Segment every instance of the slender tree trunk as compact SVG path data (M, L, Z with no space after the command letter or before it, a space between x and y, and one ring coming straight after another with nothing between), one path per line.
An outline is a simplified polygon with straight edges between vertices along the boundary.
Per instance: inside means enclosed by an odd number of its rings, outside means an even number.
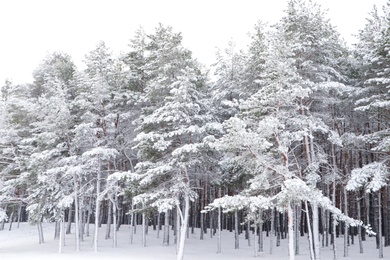
M251 242L250 231L251 220L248 218L247 224L246 227L246 239L248 240L248 244L249 248L251 246Z
M221 227L222 229L221 224L221 207L218 207L218 223L217 244L217 254L221 253Z
M72 209L73 207L74 206L70 205L68 211L68 219L66 231L66 234L70 234L71 232L72 215Z
M320 260L320 249L319 236L320 238L319 231L319 212L317 203L311 203L311 207L313 212L313 233L314 251L315 255L314 255L316 260Z
M106 240L110 238L111 233L111 229L112 217L113 206L110 200L108 202L107 222L106 227L106 231L105 238ZM110 194L109 196L111 196Z
M262 228L263 226L262 209L259 209L259 216L258 220L259 232L259 252L263 252L264 250L264 245L263 232Z
M39 220L37 224L38 229L39 243L39 244L43 244L44 242L44 237L42 224L42 220Z
M289 260L295 260L294 240L294 226L293 211L292 207L290 202L289 202L287 207L288 219L288 244Z
M63 216L59 222L60 222L60 227L59 242L59 254L63 253L62 252L62 249L64 241L63 242L64 236L63 237L64 233L64 223Z
M186 235L188 223L189 215L190 200L188 195L185 195L184 198L184 213L183 211L180 215L182 221L181 222L180 239L178 245L179 243L179 248L177 258L178 260L182 260L184 256L184 252ZM179 212L180 212L180 208L178 207Z
M348 224L346 223L344 223L344 257L348 257ZM346 188L344 186L344 213L347 217L348 215L348 196Z
M113 227L114 225L113 234L113 246L116 247L117 247L117 215L117 208L116 204L117 202L117 198L115 195L113 200L112 198L111 201L112 205L113 203Z
M235 211L234 214L234 222L235 230L234 228L235 240L235 249L239 249L239 229L238 231L239 226L238 211Z
M134 214L135 216L134 209L134 202L132 198L131 203L131 212L130 217L131 215L130 226L130 244L134 243L133 242L134 234Z
M157 233L156 235L158 239L160 237L161 223L161 214L162 213L158 212L157 221Z
M18 212L17 227L18 229L20 227L21 217L22 207L22 203L21 202L19 203Z
M145 247L146 247L146 224L147 226L146 221L146 215L145 211L142 211L142 246Z
M74 184L74 192L75 210L75 234L76 250L77 252L80 251L80 232L79 213L79 207L78 194L78 190L77 177L75 176L73 176Z
M298 227L300 227L300 216L301 208L300 206L296 206L295 209L295 227L296 227L294 231L295 239L295 254L298 255L299 255L299 245L300 231Z
M383 245L382 228L382 221L381 204L382 204L381 199L381 190L379 190L378 193L378 231L377 235L379 238L379 258L383 258Z
M96 197L95 214L95 220L94 239L94 251L97 252L98 250L98 236L99 228L100 210L100 198L101 180L101 173L99 169L97 172Z
M257 240L258 238L258 232L257 221L255 216L254 225L254 256L257 257L258 257L259 253L259 244Z
M269 238L270 236L270 253L272 256L273 252L273 241L275 229L274 226L275 212L275 208L272 208L271 211L271 228Z
M169 210L167 210L164 214L164 227L163 242L163 246L169 246Z
M309 244L310 254L310 258L313 260L315 259L315 252L313 246L313 237L311 225L310 220L309 209L307 201L305 201L305 209L307 222L308 236Z
M336 161L335 148L333 144L331 149L332 159L332 165L333 169L332 178L333 178L332 183L332 203L335 207L336 205L336 172L337 166ZM336 231L337 221L335 216L333 213L332 218L332 237L333 241L332 245L333 249L333 259L336 260L337 260L337 256L336 239Z
M91 215L92 207L92 197L89 198L88 207L88 211L86 223L86 235L88 238L90 234L89 232L89 228L90 220L92 213Z
M362 231L362 227L361 226L357 226L358 237L359 243L359 251L362 255L363 251L363 250L362 233L361 235ZM361 198L357 199L357 210L358 220L361 220L361 210L360 199ZM359 193L358 196L360 195Z

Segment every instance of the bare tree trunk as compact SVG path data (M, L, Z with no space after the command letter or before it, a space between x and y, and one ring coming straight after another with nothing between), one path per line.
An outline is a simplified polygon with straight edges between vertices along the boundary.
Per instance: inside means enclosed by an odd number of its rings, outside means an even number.
M293 211L292 207L290 202L289 202L287 207L288 219L288 244L289 260L295 260L294 240L294 226Z
M146 247L146 215L145 211L142 211L142 246L145 247Z
M113 232L113 246L116 247L117 247L117 215L117 205L116 207L117 201L117 197L115 194L114 199L111 199L111 203L113 204L113 225L114 227Z
M248 241L248 245L250 248L251 244L251 241L250 232L251 234L250 229L251 221L248 217L246 228L246 238Z
M163 246L169 246L169 210L167 210L164 214L164 227L163 242Z
M39 220L37 224L38 229L39 243L39 244L43 244L44 242L44 237L42 224L42 220Z
M133 242L134 234L134 214L135 216L134 209L134 202L132 198L131 205L131 211L132 209L130 216L131 216L130 225L130 244L134 243Z
M161 214L162 213L158 212L157 221L157 238L161 237L160 236L161 222Z
M221 253L221 227L222 229L221 224L221 207L218 207L218 229L217 233L218 231L217 238L217 254ZM219 187L219 191L221 190Z
M100 210L100 198L101 180L101 173L99 169L97 172L96 197L95 214L95 220L94 239L94 251L97 252L98 250L98 236L99 228Z
M112 215L113 207L111 202L109 199L108 204L109 204L108 207L107 218L106 231L105 238L106 240L110 238L111 232ZM109 196L111 196L110 194Z
M315 259L315 252L313 246L313 242L312 240L313 236L311 227L309 211L308 204L306 200L305 202L305 209L307 222L308 234L309 245L310 253L310 258L313 260Z
M379 258L383 258L383 245L382 228L382 221L381 204L382 204L381 199L381 190L379 190L378 193L378 231L377 235L379 238Z
M66 231L66 234L70 234L71 233L71 229L72 211L73 206L71 205L70 204L68 211L68 219Z
M92 207L92 199L90 196L88 204L88 211L86 223L86 235L88 238L90 234L89 231L90 218L92 214L91 215Z
M75 210L75 234L76 250L77 252L80 251L80 231L79 214L79 210L78 191L78 187L77 180L76 176L73 176L74 184L74 192Z
M184 198L184 212L181 212L180 209L178 206L179 213L180 211L181 213L180 216L181 222L180 235L180 239L178 243L179 245L178 250L178 254L177 258L178 260L182 260L184 256L184 252L186 235L188 223L189 216L190 200L188 195L185 195Z
M344 257L348 257L348 224L346 223L344 223ZM348 196L346 188L344 186L344 213L347 217L348 215Z
M17 227L18 229L20 227L21 217L22 207L22 203L21 202L19 203L18 212Z
M363 249L362 234L361 235L362 231L362 227L361 226L357 226L358 237L359 241L359 249L361 254L363 253ZM357 203L357 211L358 219L360 222L361 218L361 207L360 202L361 198L358 198ZM358 196L360 195L359 193Z
M234 214L234 221L235 227L234 231L235 237L235 249L239 249L239 232L238 227L239 229L238 211L235 211Z
M13 208L11 214L9 218L9 223L10 223L9 227L9 231L11 231L13 222L14 216L15 207L13 205Z
M254 220L254 257L258 257L259 253L259 244L257 240L258 238L258 230L257 223L258 225L257 221L258 222L256 218L256 214Z
M264 251L264 247L263 244L264 246L263 235L263 229L262 231L263 224L262 211L263 210L259 209L259 216L258 220L259 232L259 252L263 252Z
M275 208L272 208L271 211L271 228L269 238L270 236L270 253L272 256L273 252L273 245L274 231L275 233L274 226L275 210Z
M332 183L333 181L332 188L332 203L335 207L336 203L336 170L337 168L335 150L334 146L333 144L331 149L332 161L332 165L333 169L332 178L333 178ZM337 256L336 239L336 229L337 223L335 215L333 213L332 218L332 233L333 245L332 243L333 249L333 260L337 260Z
M59 222L60 224L59 245L59 254L63 253L62 252L62 249L64 241L64 223L63 216Z

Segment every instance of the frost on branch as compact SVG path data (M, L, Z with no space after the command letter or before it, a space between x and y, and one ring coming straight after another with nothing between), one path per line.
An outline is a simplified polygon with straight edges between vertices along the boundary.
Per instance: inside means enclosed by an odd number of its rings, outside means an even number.
M364 188L366 192L375 192L379 190L384 186L386 186L386 183L388 174L388 170L383 162L374 162L357 169L352 170L350 179L347 184L346 188L351 191L356 190L360 188Z
M227 195L223 197L216 199L206 207L203 213L213 210L220 207L224 209L223 213L229 212L246 209L249 209L253 213L257 212L260 209L268 209L272 207L272 203L270 198L265 197L261 196L251 196L249 197L241 195L229 196Z

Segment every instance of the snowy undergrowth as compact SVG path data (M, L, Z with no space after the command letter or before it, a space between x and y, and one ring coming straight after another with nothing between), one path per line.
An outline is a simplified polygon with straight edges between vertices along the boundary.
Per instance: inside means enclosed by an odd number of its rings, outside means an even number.
M75 243L74 234L66 235L66 245L63 249L63 253L58 255L58 240L53 240L54 232L54 223L44 223L44 227L45 243L39 245L37 228L26 223L22 223L18 229L15 225L10 232L7 225L5 230L0 231L0 255L1 259L11 259L15 260L24 259L55 260L69 259L76 260L80 259L85 260L92 259L96 260L111 259L151 259L166 260L175 259L175 247L172 243L167 247L162 247L162 232L157 240L156 232L150 226L146 247L142 247L141 232L141 227L137 228L137 233L134 237L133 244L129 244L129 226L123 224L118 233L118 248L113 248L113 241L104 239L104 232L98 232L101 234L98 254L93 251L92 236L86 237L82 243L80 252L75 252ZM200 259L204 260L221 259L254 259L253 244L253 235L250 247L244 237L244 233L240 235L240 249L234 249L234 234L227 231L222 231L222 254L216 254L217 246L217 237L210 238L209 233L205 235L205 240L199 240L199 230L196 229L194 234L190 234L189 238L186 242L185 254L184 259L193 260ZM350 259L359 260L374 259L378 258L378 250L376 249L374 238L370 238L364 242L364 247L365 253L359 255L359 249L356 237L355 244L349 247L349 257L343 258L343 236L337 239L338 245L338 255L339 259ZM288 259L287 239L282 239L280 248L274 245L272 255L269 254L269 243L270 239L264 235L264 252L259 254L259 259ZM295 258L298 260L305 260L310 259L306 237L300 237L300 254ZM321 248L321 259L333 259L332 247ZM384 257L390 256L390 248L386 247L384 251ZM90 231L93 232L92 225ZM173 237L171 232L171 242Z

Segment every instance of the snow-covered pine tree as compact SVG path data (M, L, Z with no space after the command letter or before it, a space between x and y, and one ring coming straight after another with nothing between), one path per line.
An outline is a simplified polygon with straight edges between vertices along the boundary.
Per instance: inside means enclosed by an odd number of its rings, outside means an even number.
M147 61L144 67L144 71L149 78L146 84L145 91L144 107L138 122L138 134L135 140L140 162L136 166L136 172L139 176L142 193L134 198L142 206L154 206L164 212L175 207L179 215L181 225L177 240L178 246L178 259L183 259L184 246L189 218L190 201L196 198L195 188L196 180L203 170L202 161L203 138L206 133L206 123L211 119L203 102L205 90L205 78L198 63L191 57L191 53L181 45L182 35L173 32L171 27L166 27L160 24L154 34L148 35L148 41L146 47L146 52Z

